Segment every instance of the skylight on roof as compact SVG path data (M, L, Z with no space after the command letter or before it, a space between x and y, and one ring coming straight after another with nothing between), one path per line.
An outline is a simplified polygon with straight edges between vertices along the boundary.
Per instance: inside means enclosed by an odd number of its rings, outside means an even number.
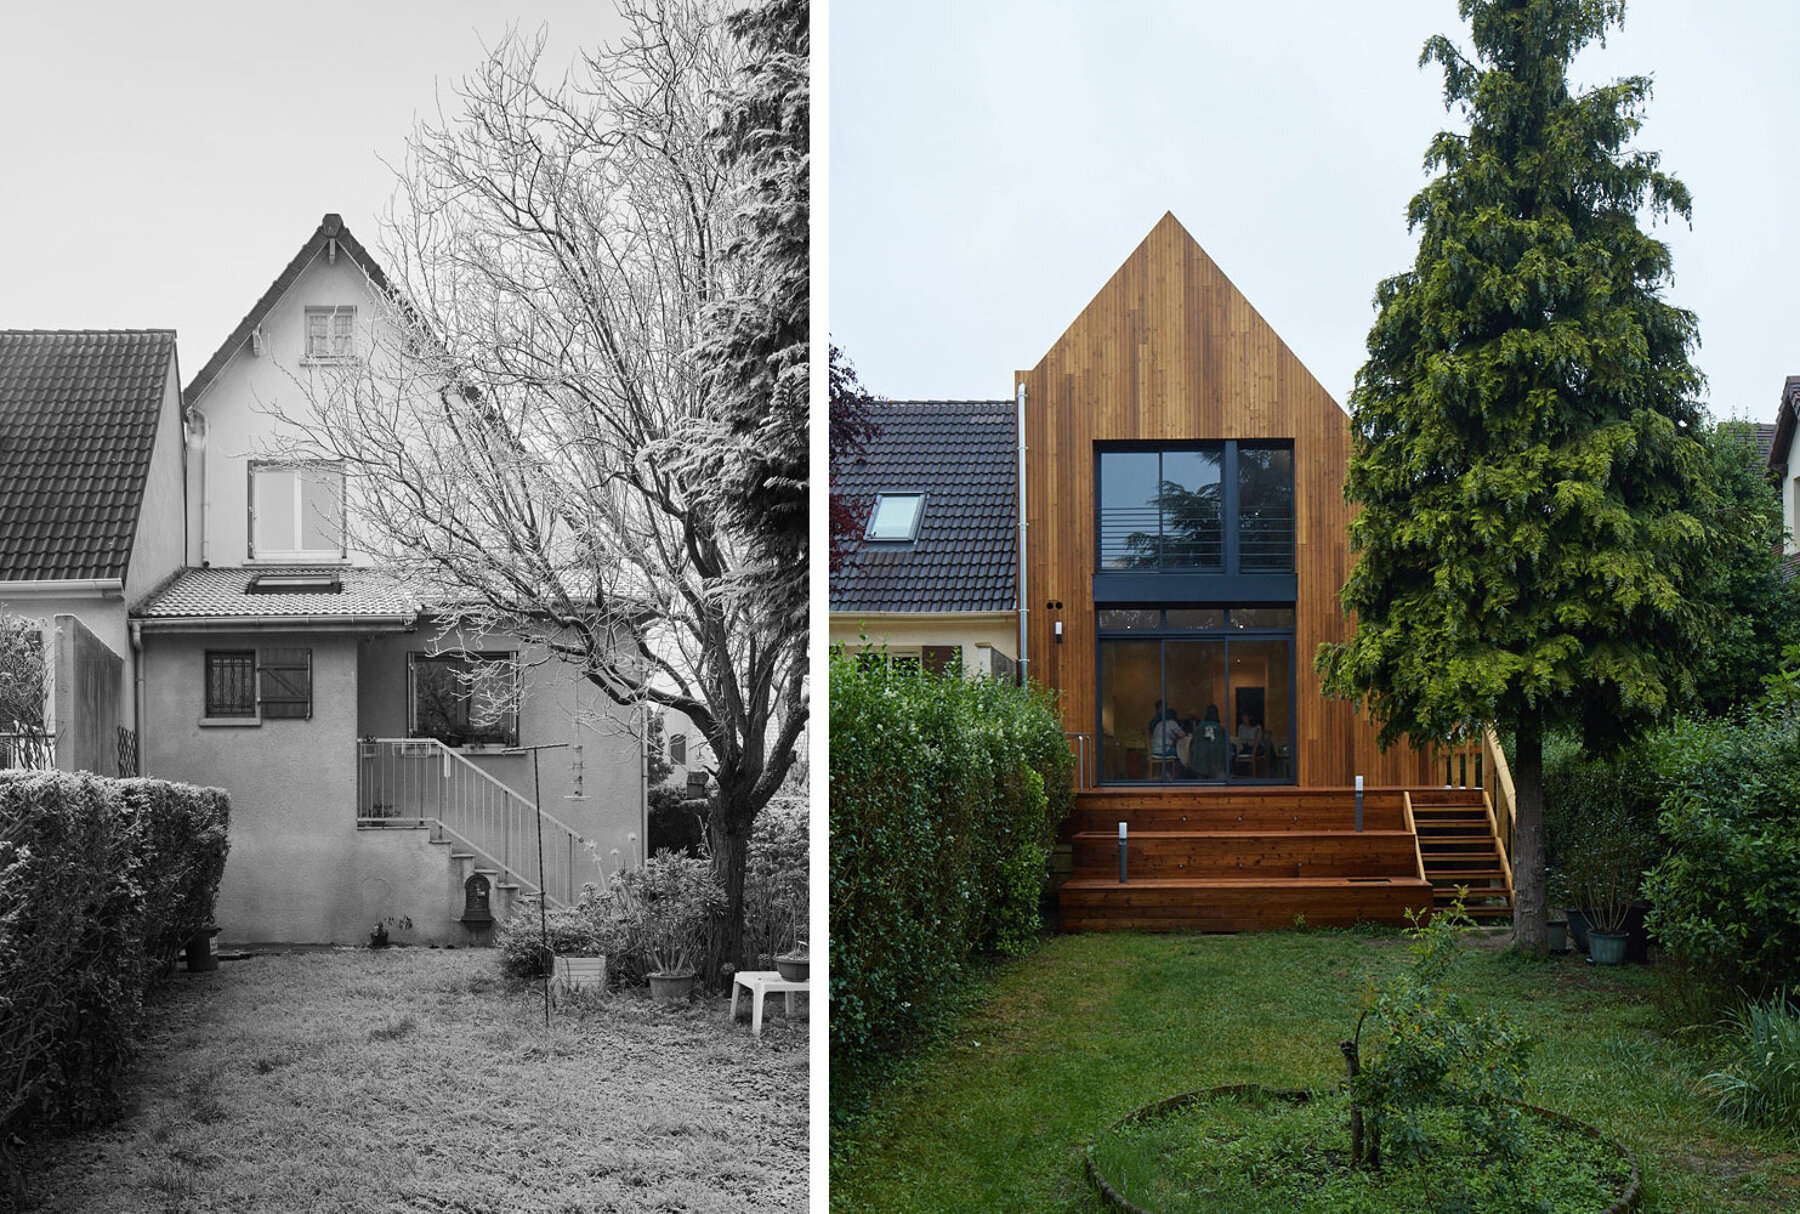
M865 538L870 541L911 541L916 539L921 518L924 498L922 494L878 494L870 518Z
M342 588L341 577L338 573L264 573L254 577L245 590L250 594L319 594L340 593Z

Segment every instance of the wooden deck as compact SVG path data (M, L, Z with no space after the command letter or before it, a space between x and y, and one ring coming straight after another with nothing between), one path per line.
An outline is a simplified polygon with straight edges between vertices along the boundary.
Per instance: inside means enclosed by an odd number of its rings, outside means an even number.
M1447 904L1456 885L1471 885L1470 907L1485 919L1510 915L1510 883L1481 790L1376 788L1365 791L1363 831L1356 832L1353 789L1242 789L1189 787L1104 789L1080 793L1066 830L1071 849L1071 872L1058 891L1062 930L1245 931L1291 927L1301 915L1309 926L1350 926L1360 921L1404 924L1407 911ZM1118 872L1118 825L1128 824L1128 880L1121 885Z

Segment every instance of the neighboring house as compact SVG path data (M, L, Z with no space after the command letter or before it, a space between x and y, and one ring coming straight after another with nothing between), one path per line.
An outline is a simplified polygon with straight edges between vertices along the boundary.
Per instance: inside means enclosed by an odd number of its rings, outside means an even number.
M645 829L641 744L633 720L529 638L472 634L351 547L347 513L354 499L343 467L284 457L294 420L308 417L310 385L380 350L387 282L381 268L334 214L327 217L187 388L189 566L132 613L142 639L150 725L143 735L146 774L224 787L233 801L231 849L216 910L226 940L247 942L356 943L381 924L396 941L474 943L519 895L538 893L541 828L544 892L554 901L572 901L584 883L641 860Z
M45 727L53 739L55 767L113 775L137 773L140 670L127 610L181 567L184 554L184 452L176 339L172 330L143 331L0 331L0 611L42 623L50 653ZM0 735L13 724L0 720Z
M854 502L867 521L862 543L830 580L830 641L884 655L888 661L936 670L953 666L967 672L1013 679L1019 642L1017 582L1017 426L1011 401L880 402L868 414L875 433L860 456L833 469L835 488Z
M1766 463L1781 484L1782 521L1787 534L1783 549L1790 575L1800 563L1800 451L1796 451L1796 438L1800 433L1800 376L1788 376L1784 383L1773 432L1770 437Z

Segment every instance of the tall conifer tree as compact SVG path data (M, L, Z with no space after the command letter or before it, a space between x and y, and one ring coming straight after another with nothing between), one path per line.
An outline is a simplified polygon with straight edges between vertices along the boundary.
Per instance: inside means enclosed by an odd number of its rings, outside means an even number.
M1467 133L1440 132L1425 157L1434 178L1410 203L1409 224L1420 238L1414 267L1379 284L1367 358L1352 393L1353 450L1345 494L1362 507L1350 530L1358 560L1340 597L1357 624L1349 643L1323 646L1316 660L1330 692L1367 703L1386 745L1408 734L1417 742L1453 737L1485 721L1516 730L1515 929L1518 946L1543 951L1546 919L1541 819L1541 741L1547 726L1579 722L1595 746L1618 740L1689 697L1708 630L1695 587L1712 542L1697 394L1703 379L1688 358L1698 339L1694 316L1659 297L1672 272L1668 248L1639 228L1639 213L1690 218L1690 197L1680 182L1659 170L1657 153L1631 148L1651 86L1643 76L1572 92L1566 73L1573 55L1624 19L1623 0L1460 0L1476 56L1471 60L1443 35L1428 40L1419 62L1443 67L1447 108L1467 118Z

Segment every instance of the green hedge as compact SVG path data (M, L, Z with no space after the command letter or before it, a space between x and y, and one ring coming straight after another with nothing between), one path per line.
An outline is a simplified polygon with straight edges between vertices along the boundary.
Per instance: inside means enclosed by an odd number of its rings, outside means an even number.
M116 1111L116 1082L129 1060L146 987L172 963L191 934L209 923L227 848L228 802L223 792L151 780L121 780L55 772L0 772L0 1143L28 1117L35 1123L86 1124Z
M972 954L1020 954L1034 939L1054 828L1071 808L1073 760L1049 696L992 680L891 669L884 661L861 662L838 652L830 659L830 773L831 1059L834 1106L855 1100L951 1002Z

